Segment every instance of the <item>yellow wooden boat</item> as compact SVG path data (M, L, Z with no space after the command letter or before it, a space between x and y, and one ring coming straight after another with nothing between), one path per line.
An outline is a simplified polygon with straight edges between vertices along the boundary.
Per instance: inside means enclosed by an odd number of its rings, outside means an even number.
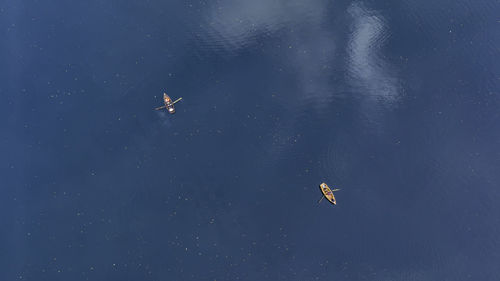
M336 205L336 200L334 195L333 192L336 191L340 190L341 189L337 189L331 190L329 186L325 183L321 183L320 185L320 189L322 192L324 197L321 198L319 202L321 202L322 199L325 198L331 203L334 205Z

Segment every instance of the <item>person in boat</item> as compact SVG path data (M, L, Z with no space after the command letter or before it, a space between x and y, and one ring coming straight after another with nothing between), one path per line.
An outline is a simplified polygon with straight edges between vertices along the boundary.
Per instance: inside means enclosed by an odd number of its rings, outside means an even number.
M332 190L325 184L327 183L323 183L319 185L324 196L322 196L318 203L324 198L327 198L333 205L337 205L336 200L333 194L333 192L340 190L341 189L336 189Z

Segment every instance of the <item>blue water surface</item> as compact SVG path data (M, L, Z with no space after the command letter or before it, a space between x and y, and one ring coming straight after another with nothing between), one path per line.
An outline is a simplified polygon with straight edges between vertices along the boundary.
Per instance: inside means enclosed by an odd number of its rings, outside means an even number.
M181 280L252 280L257 281L356 280L500 280L500 112L499 7L496 1L479 0L397 1L296 0L140 1L7 1L0 4L0 192L0 280L117 280L172 281ZM163 91L173 98L182 97L174 115L152 109L161 105ZM321 201L320 182L336 189L337 206Z

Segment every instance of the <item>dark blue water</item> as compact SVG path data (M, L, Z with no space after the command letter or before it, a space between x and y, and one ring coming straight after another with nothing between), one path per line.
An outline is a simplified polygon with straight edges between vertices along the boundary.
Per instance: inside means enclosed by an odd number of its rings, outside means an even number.
M273 280L497 280L500 275L500 114L499 3L484 0L434 1L228 1L27 1L6 1L0 4L0 165L0 280ZM338 205L317 202L321 195L318 185L323 181L342 190L336 193ZM162 104L161 95L165 90L172 98L183 97L174 115L152 110Z

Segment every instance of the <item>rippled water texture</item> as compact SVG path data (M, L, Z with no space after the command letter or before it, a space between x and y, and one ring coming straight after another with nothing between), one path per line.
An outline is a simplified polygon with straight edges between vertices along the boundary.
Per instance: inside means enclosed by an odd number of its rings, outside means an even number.
M500 275L499 170L499 7L494 1L333 1L263 0L241 1L222 0L209 2L178 1L50 3L29 2L0 4L1 50L4 68L0 68L1 187L0 212L0 280L407 280L497 280ZM174 114L151 110L160 105L163 90L173 98L183 97ZM336 189L337 205L319 203L321 181Z

